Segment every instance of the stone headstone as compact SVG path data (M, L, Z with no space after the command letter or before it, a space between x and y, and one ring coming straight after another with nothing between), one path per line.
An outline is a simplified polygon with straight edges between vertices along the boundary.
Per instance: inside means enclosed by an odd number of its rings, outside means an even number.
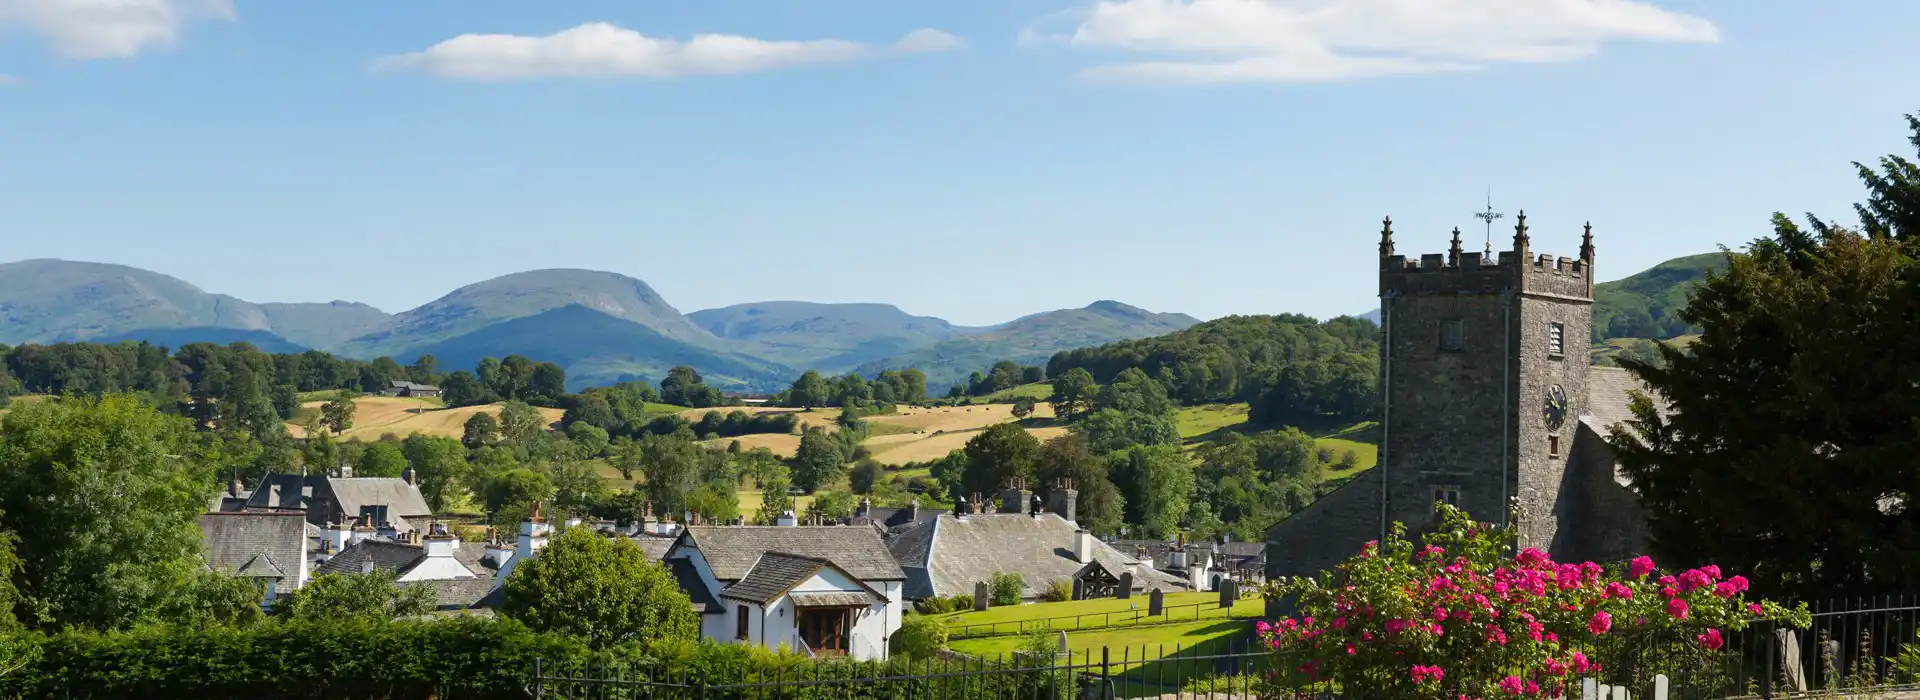
M1056 655L1065 655L1070 654L1070 648L1068 642L1066 631L1062 630L1057 633Z
M1804 667L1800 651L1799 634L1791 629L1779 629L1774 632L1777 656L1781 661L1781 668L1788 691L1798 693L1808 691Z
M976 582L974 594L974 610L979 611L983 611L988 610L991 604L991 590L988 582Z
M1149 601L1149 616L1159 616L1163 614L1164 610L1164 596L1163 591L1157 588L1150 592Z
M1238 582L1231 579L1226 579L1219 582L1218 590L1219 596L1219 605L1223 608L1230 608L1237 602L1238 594Z
M1072 600L1081 600L1085 599L1085 590L1084 581L1080 579L1072 579Z
M1119 577L1119 582L1115 597L1119 599L1130 599L1134 580L1133 575L1131 571L1122 573Z

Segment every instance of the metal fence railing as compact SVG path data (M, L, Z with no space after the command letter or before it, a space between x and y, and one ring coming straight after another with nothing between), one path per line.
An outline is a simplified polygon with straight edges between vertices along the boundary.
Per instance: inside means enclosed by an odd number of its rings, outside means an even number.
M1163 607L1159 615L1151 615L1145 600L1135 609L1088 613L1074 615L953 625L949 626L949 639L963 639L1023 634L1037 630L1054 631L1073 631L1209 620L1255 620L1263 616L1263 609L1245 610L1242 604L1259 597L1238 599L1233 606L1222 606L1216 601L1168 606Z
M1253 700L1273 656L1247 638L1229 644L1171 645L1052 654L1013 653L984 658L947 654L937 658L862 663L849 661L815 662L753 671L709 669L704 679L694 670L649 668L643 664L558 668L540 665L535 672L534 697L544 700L1125 700L1171 696L1217 700Z

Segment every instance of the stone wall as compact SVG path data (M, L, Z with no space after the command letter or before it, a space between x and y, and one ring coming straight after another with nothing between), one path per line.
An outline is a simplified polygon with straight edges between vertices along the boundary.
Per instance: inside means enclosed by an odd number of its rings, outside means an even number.
M1588 387L1587 376L1591 363L1589 337L1591 322L1591 302L1585 299L1541 294L1534 291L1544 287L1564 291L1585 283L1561 272L1536 272L1519 304L1516 357L1519 370L1517 402L1518 428L1516 435L1517 487L1515 494L1528 517L1520 524L1521 545L1550 549L1562 519L1572 514L1574 493L1562 494L1567 462L1571 458L1580 416L1587 413ZM1545 418L1546 397L1553 386L1560 386L1568 402L1563 424L1554 429ZM1550 328L1559 323L1562 330L1562 352L1556 357L1550 349Z
M1380 468L1376 467L1317 500L1301 511L1275 524L1267 533L1266 576L1270 580L1280 576L1305 576L1319 573L1358 553L1365 542L1381 538Z
M1563 538L1567 551L1562 555L1560 543L1556 543L1555 554L1557 558L1608 563L1623 561L1650 552L1650 540L1645 509L1638 498L1617 474L1617 460L1604 435L1588 422L1582 422L1578 429L1567 482L1577 486L1580 495L1574 512L1576 525Z
M1512 412L1506 377L1516 366L1509 361L1510 323L1507 294L1456 293L1389 296L1383 305L1383 317L1392 338L1383 344L1383 438L1382 465L1388 484L1388 518L1416 529L1430 522L1436 487L1458 490L1459 506L1483 520L1498 521L1503 506L1502 465L1509 456L1505 448ZM1460 350L1443 349L1440 342L1443 323L1458 320L1461 325Z

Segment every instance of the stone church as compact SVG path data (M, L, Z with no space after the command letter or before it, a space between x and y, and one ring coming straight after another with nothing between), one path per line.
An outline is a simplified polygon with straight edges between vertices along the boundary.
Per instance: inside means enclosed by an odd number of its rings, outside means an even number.
M1490 261L1482 252L1463 252L1457 228L1449 252L1420 255L1417 260L1396 253L1390 218L1384 223L1380 243L1381 396L1379 465L1271 528L1267 543L1268 577L1309 575L1329 568L1358 552L1365 542L1383 538L1391 521L1405 523L1412 534L1433 521L1435 502L1452 503L1483 522L1508 523L1508 503L1518 502L1525 516L1517 525L1522 547L1537 547L1562 560L1619 561L1647 550L1645 517L1606 440L1611 425L1630 419L1629 392L1641 386L1623 369L1592 366L1590 349L1595 251L1588 225L1576 259L1533 253L1524 212L1517 217L1512 246Z

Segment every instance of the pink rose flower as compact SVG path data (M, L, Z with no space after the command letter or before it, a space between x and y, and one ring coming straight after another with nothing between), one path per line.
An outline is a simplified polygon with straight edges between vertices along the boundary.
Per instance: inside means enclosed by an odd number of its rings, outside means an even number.
M1669 615L1677 619L1683 619L1688 617L1688 606L1685 600L1680 598L1673 598L1668 601L1666 608Z
M1571 654L1570 665L1573 671L1577 673L1586 673L1590 668L1590 661L1582 652L1576 651Z
M1617 598L1623 600L1630 600L1632 597L1632 589L1624 584L1617 582L1613 582L1608 584L1606 591L1608 597Z
M1521 679L1516 676L1510 675L1505 678L1500 682L1499 686L1502 691L1511 695L1520 695L1524 689Z
M1762 606L1757 603L1749 603L1747 607L1750 614L1757 616L1763 615L1764 613Z
M1698 635L1697 639L1701 645L1710 650L1716 651L1720 649L1724 646L1724 640L1719 630L1710 628L1705 633Z
M1736 575L1727 579L1726 583L1734 585L1736 592L1746 592L1749 587L1749 581L1744 576Z
M1653 560L1645 555L1631 560L1629 567L1630 578L1640 578L1645 576L1653 571L1655 567Z
M1711 578L1716 580L1720 578L1722 574L1720 569L1715 565L1710 564L1700 568L1700 570Z
M1605 634L1611 627L1612 622L1610 614L1605 611L1597 611L1590 620L1588 626L1591 633L1596 635Z

